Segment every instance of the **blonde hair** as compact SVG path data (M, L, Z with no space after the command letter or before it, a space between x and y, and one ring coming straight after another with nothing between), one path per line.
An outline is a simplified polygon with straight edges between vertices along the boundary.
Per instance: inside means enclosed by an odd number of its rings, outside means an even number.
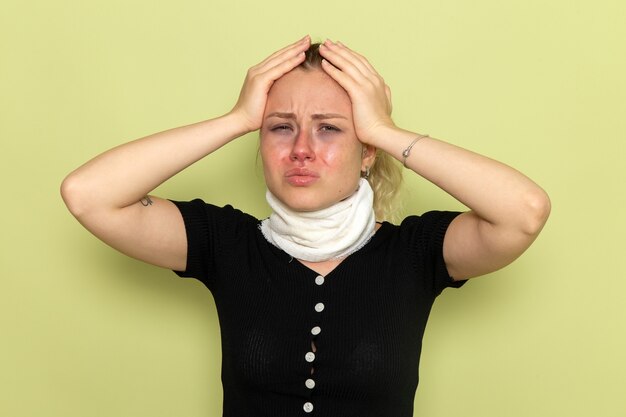
M374 203L373 203L376 219L379 221L395 221L399 220L399 211L396 206L395 201L396 196L402 181L402 173L400 165L392 156L381 150L377 150L375 161L369 172L368 180L374 192ZM304 70L322 70L322 57L319 53L319 43L310 44L309 50L305 51L305 59L298 67Z
M402 171L397 161L389 154L381 150L377 150L376 159L370 170L368 181L374 192L374 200L373 205L377 221L388 221L393 222L399 220L399 209L396 204L396 199L402 180Z

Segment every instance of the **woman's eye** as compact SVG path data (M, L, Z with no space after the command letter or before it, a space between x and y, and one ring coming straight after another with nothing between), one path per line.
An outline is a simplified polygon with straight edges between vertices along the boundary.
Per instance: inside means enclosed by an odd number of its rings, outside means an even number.
M328 132L337 132L341 130L336 127L331 125L324 125L320 127L320 130Z
M274 131L278 131L278 132L291 130L291 126L287 125L279 125L274 127L270 130Z

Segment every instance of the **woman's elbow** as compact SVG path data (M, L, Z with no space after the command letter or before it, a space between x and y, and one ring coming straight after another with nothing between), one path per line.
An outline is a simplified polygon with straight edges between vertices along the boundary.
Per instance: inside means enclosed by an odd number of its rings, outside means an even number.
M536 236L540 233L546 222L551 212L551 202L549 197L545 191L538 187L538 188L526 196L525 213L525 221L523 229L524 233L531 236Z
M86 209L85 205L86 193L79 180L73 174L69 174L63 181L61 184L60 191L61 196L68 209L72 215L78 218L84 213Z

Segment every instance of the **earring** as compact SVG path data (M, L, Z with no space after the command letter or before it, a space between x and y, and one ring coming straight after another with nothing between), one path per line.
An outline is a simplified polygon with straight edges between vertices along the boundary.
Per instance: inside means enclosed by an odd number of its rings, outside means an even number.
M367 180L369 178L370 172L370 168L368 165L365 169L365 171L361 171L361 177Z

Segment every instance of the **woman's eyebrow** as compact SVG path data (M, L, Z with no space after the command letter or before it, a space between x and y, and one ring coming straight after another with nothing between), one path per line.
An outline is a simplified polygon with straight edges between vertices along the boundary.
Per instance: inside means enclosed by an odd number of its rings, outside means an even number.
M266 116L266 119L273 117L275 117L287 119L296 119L296 117L294 113L280 112L272 112Z
M314 114L310 117L315 120L324 119L333 119L337 118L346 119L348 118L340 114L330 113L324 113L322 114Z
M332 119L337 118L346 119L348 118L340 114L332 113L322 113L318 114L313 114L310 118L316 120L325 119ZM272 112L266 116L266 119L273 117L283 118L284 119L298 119L294 113L284 112Z

